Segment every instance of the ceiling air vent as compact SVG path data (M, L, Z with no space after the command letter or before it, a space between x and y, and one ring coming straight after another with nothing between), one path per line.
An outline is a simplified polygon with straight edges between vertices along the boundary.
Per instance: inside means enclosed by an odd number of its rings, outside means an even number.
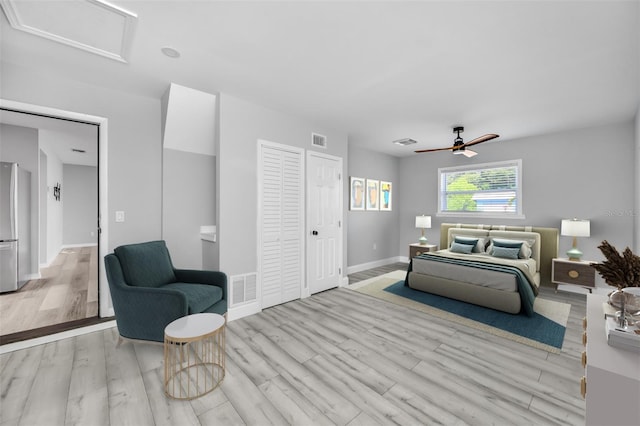
M313 133L312 134L312 146L323 148L327 149L327 137L319 134Z
M405 146L417 143L417 141L409 138L406 138L398 140L392 142L397 145Z

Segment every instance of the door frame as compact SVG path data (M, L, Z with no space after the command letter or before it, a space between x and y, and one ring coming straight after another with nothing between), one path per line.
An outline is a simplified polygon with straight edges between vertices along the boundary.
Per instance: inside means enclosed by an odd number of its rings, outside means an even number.
M339 183L339 202L337 207L339 211L338 215L340 224L338 235L337 263L339 266L338 287L342 287L343 285L345 271L343 263L343 255L344 221L344 179L343 158L341 157L309 150L307 151L306 162L308 163L311 156L317 157L334 161L338 161L340 170ZM311 210L310 205L311 201L308 195L310 191L309 187L310 183L310 179L308 174L310 171L307 166L305 173L307 201L305 205L305 257L307 265L306 270L306 285L303 291L303 297L310 297L310 288L311 278L309 274L311 269L308 264L310 260L307 257L310 250L309 245L313 242L309 236L312 231L309 227L310 219L309 215Z
M31 114L66 120L83 122L98 126L98 216L98 260L103 259L108 253L108 220L103 218L108 218L108 122L108 118L90 115L54 108L14 101L4 99L0 99L0 108ZM114 312L109 291L105 270L100 261L98 263L99 317L114 317Z

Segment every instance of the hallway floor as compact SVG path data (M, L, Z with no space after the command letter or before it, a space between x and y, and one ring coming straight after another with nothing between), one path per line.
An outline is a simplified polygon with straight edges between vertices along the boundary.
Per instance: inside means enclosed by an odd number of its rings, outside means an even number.
M97 246L87 247L68 248L61 251L50 266L41 270L42 278L30 281L19 291L0 295L0 336L77 320L98 316L97 250Z

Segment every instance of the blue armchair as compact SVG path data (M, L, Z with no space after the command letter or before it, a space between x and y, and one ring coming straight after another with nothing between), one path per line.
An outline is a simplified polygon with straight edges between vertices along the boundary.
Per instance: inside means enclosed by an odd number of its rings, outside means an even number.
M119 332L121 337L162 342L164 338L164 328L174 320L189 314L208 312L224 315L227 311L227 275L221 272L175 269L172 264L168 250L164 241L154 241L117 247L112 254L105 256L105 267Z

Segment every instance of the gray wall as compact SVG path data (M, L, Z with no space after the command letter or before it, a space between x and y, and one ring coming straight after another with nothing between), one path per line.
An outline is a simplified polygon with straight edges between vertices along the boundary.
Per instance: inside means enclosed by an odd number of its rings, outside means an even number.
M346 170L348 160L347 137L345 133L293 116L285 114L221 93L219 99L219 129L217 193L219 246L220 254L220 268L230 275L255 272L257 268L257 162L258 139L313 150L343 158L343 169ZM323 134L328 137L328 148L324 150L311 147L311 132ZM346 265L346 249L343 253L343 273ZM342 237L346 245L346 226Z
M30 255L31 263L28 267L28 273L32 275L38 274L39 256L38 242L39 238L39 175L38 162L39 158L38 141L38 130L29 128L4 124L0 124L0 161L7 162L14 162L19 164L21 168L31 173L31 216Z
M347 182L350 176L388 181L392 182L392 211L349 211L349 204L345 202L345 207L348 225L348 265L351 266L395 257L399 255L398 249L400 237L398 233L401 201L402 197L400 189L399 170L400 159L395 157L356 147L349 146ZM408 257L408 247L404 254ZM346 192L349 193L347 184ZM418 235L415 231L417 241Z
M187 152L164 148L163 153L163 227L162 236L166 241L170 251L173 263L176 267L188 269L201 269L203 265L203 255L202 242L200 238L200 227L204 225L216 225L215 206L215 156ZM218 255L209 253L209 256L216 257Z
M47 178L48 174L48 158L46 153L40 148L39 155L39 171L40 175L39 180L39 206L40 210L39 219L39 263L42 264L47 261L48 237L48 225L47 221L48 215L48 204L47 200L48 190Z
M148 98L121 91L89 85L48 75L44 57L42 67L25 68L4 62L0 63L0 91L5 99L104 117L108 119L108 197L109 215L102 220L109 222L109 250L121 244L157 239L161 237L161 159L162 147L160 135L161 124L160 98ZM125 211L126 219L125 223L115 223L115 210Z
M97 244L98 238L97 234L98 202L98 167L78 165L63 164L63 185L61 185L61 198L63 209L63 245L86 245Z
M579 238L578 247L583 251L585 260L599 260L603 258L597 247L602 240L606 239L617 247L622 248L633 245L634 220L631 214L637 189L634 185L635 162L634 153L634 126L631 121L621 124L610 125L513 140L500 139L480 145L475 150L480 154L470 159L445 153L414 155L400 159L400 244L397 249L399 253L404 253L408 244L415 240L414 215L421 212L433 214L432 229L428 231L428 239L439 240L439 224L443 222L460 222L494 224L534 225L559 228L562 219L575 217L591 220L591 238ZM525 220L510 220L488 219L476 220L436 217L437 203L437 168L442 167L469 164L476 164L522 158L523 178L523 211L526 216ZM571 245L570 237L560 237L560 253L564 254Z
M635 192L634 190L635 198L635 207L633 213L635 220L635 230L634 251L636 254L640 254L640 103L635 118Z
M46 232L46 237L41 240L40 244L46 243L46 255L40 259L40 264L48 266L53 262L63 247L63 217L64 217L62 196L59 201L54 198L54 186L59 183L64 187L63 168L63 164L54 149L55 144L58 143L58 133L49 131L44 129L39 129L39 143L40 149L46 156L46 191L44 199L46 214L46 224L45 228ZM40 215L44 215L44 210L42 210ZM40 169L42 174L45 169Z

